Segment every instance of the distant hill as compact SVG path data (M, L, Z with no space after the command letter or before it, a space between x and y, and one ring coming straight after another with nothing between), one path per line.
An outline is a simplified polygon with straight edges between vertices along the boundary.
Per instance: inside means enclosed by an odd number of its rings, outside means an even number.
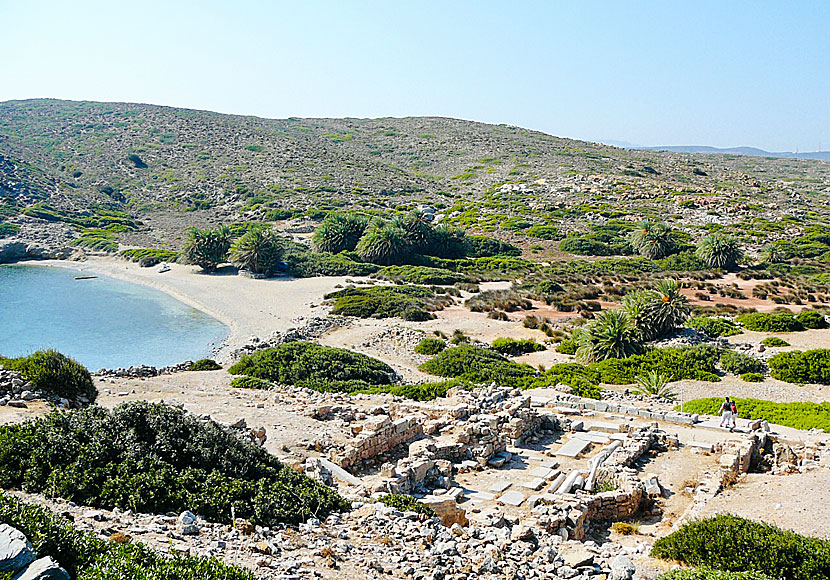
M760 157L788 158L807 159L830 161L830 151L808 152L770 152L760 149L748 146L728 148L719 148L708 146L658 146L656 147L635 147L639 149L666 151L684 153L721 154L738 155Z

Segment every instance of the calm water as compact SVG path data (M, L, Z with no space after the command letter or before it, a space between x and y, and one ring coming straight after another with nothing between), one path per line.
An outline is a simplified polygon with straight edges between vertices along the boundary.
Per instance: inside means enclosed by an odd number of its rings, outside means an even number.
M0 265L0 354L7 356L20 356L42 348L53 348L77 360L91 369L124 367L140 364L163 366L205 357L227 337L228 328L215 319L176 300L157 290L105 277L75 281L74 276L86 274L72 269L36 266Z

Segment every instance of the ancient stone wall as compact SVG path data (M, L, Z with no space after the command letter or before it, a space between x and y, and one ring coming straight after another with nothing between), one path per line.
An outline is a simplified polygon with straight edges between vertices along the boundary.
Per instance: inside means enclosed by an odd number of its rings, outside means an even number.
M381 415L374 418L365 425L351 446L347 447L335 463L345 468L350 468L362 461L373 458L392 449L397 446L423 435L423 423L413 416L406 417L392 421L387 415Z

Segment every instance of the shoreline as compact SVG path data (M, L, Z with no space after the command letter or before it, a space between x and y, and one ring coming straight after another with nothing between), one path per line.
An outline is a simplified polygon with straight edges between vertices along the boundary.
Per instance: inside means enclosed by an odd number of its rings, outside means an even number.
M224 324L229 330L227 337L214 351L217 359L222 359L254 337L262 339L277 331L283 332L298 325L299 319L327 315L328 307L319 306L325 294L335 290L337 285L346 285L345 277L287 278L254 279L227 273L200 274L194 266L170 264L170 272L159 273L156 267L142 268L136 263L115 258L94 256L82 261L56 260L27 260L16 263L27 266L58 267L112 278L149 287L162 292L184 304L202 312Z

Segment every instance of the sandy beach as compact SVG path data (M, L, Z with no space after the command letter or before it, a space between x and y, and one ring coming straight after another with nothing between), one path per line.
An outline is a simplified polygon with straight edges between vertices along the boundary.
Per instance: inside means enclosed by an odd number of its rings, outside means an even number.
M297 279L279 278L260 280L239 276L234 272L222 272L214 274L202 274L196 266L170 264L170 270L160 274L157 267L142 268L136 263L105 257L91 257L83 262L52 260L25 262L26 265L50 266L70 268L94 275L106 276L151 287L168 295L219 320L229 327L230 333L223 346L217 354L218 358L243 344L252 336L263 338L275 331L284 331L296 326L301 318L326 315L328 308L320 305L324 295L347 283L345 277L324 277Z

